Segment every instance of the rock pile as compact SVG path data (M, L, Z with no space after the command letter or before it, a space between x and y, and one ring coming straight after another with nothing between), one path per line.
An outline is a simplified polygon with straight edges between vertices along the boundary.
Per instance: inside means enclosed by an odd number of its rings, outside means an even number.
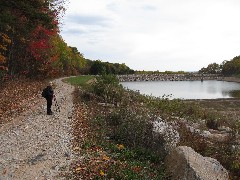
M129 75L119 75L118 77L120 82L140 81L184 81L209 80L222 80L222 78L220 75L214 74L203 74L205 75L199 74L133 74Z

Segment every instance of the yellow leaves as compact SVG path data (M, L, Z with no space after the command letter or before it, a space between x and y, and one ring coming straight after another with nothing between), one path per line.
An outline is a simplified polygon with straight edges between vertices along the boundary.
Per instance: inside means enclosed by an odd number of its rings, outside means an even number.
M77 167L76 170L77 171L81 171L83 169L81 167Z
M74 170L78 173L79 173L84 170L86 170L86 168L82 167L78 166L80 167L78 167Z
M2 36L2 41L0 45L0 52L8 51L7 50L8 43L9 45L11 42L11 40L8 35L4 34L5 33L0 33L1 38ZM7 58L0 53L0 64L6 63L7 59Z
M3 38L3 42L5 42L9 44L12 42L8 35L7 35L3 33L2 33L1 37Z
M19 39L21 40L20 41L24 43L25 41L26 43L26 39L23 37Z
M104 176L105 174L103 170L100 170L99 174L101 175L99 176Z
M73 151L79 151L80 149L80 147L77 147L77 146L73 148Z
M5 51L7 50L6 46L4 46L0 44L0 51L1 49Z
M123 144L117 144L117 148L120 150L124 149L125 148Z
M110 159L111 158L106 155L103 155L102 159L105 161L109 161Z

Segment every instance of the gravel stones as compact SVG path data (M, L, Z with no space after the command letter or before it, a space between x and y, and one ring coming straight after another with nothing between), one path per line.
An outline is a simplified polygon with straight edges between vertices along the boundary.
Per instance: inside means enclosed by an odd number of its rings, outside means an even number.
M54 81L56 88L54 89L58 105L60 106L60 112L56 112L56 106L53 104L54 115L50 116L46 115L46 109L45 105L46 103L44 99L41 100L37 107L35 105L32 109L28 109L27 117L20 114L17 118L22 118L21 123L12 123L12 125L0 129L0 137L1 141L0 148L0 180L9 179L62 179L59 175L65 171L67 171L73 157L71 150L71 142L73 138L71 133L72 115L73 108L72 93L74 89L72 86L62 82L62 79L58 79Z

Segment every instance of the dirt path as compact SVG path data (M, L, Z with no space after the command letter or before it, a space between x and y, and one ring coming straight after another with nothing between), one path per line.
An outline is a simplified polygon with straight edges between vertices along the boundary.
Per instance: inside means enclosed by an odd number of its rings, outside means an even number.
M71 132L71 126L73 107L72 94L74 87L62 82L60 78L54 81L56 85L55 92L56 98L61 110L60 112L56 112L51 116L46 115L46 103L44 99L41 100L39 105L34 107L26 112L22 113L12 124L7 124L0 128L0 180L11 179L15 179L19 180L24 179L28 180L39 179L62 179L60 174L64 173L67 169L73 158L73 155L71 151L71 141L73 138ZM53 105L53 111L56 110L54 103Z

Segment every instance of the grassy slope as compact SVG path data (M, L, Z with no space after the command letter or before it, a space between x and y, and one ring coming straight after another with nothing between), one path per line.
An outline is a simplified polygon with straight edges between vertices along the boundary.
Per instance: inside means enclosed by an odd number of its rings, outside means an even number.
M65 80L68 82L73 85L82 86L84 86L96 78L94 76L86 75L88 76L83 76L71 77Z
M120 151L124 153L120 155L123 159L119 158L119 153L121 152L116 152L116 142L110 142L106 139L106 135L105 131L110 131L107 129L105 129L105 122L101 115L105 113L108 109L101 109L102 107L98 106L97 102L91 101L91 103L88 102L88 109L92 110L87 114L90 115L96 114L90 118L88 122L90 123L89 126L94 134L89 140L91 140L87 143L88 148L93 146L89 144L94 141L94 146L100 147L103 151L108 153L108 157L114 162L119 160L125 163L119 163L123 166L116 166L115 167L116 163L112 163L115 165L108 165L109 168L104 168L108 175L114 174L111 172L121 172L119 177L127 179L131 177L145 178L142 176L135 176L136 174L140 175L139 170L145 169L150 165L146 162L152 162L154 174L152 178L159 176L158 178L164 178L163 174L164 172L160 166L161 162L159 162L157 166L155 163L157 158L152 156L151 153L145 157L141 155L146 153L135 152L135 150L128 148L124 146L126 151ZM211 122L216 120L225 125L230 125L235 126L234 121L235 118L231 117L231 124L226 123L226 113L228 113L230 107L235 109L237 109L236 105L240 102L237 100L233 105L233 102L226 102L219 103L218 101L204 102L189 102L171 101L165 100L161 101L150 100L148 105L155 107L160 110L159 111L162 116L164 114L166 119L171 119L171 115L183 117L187 118L187 119L196 121L197 120L204 119ZM230 171L233 176L236 175L236 178L239 174L238 171L240 167L238 159L240 158L240 154L230 154L229 149L231 146L231 142L226 142L230 144L217 144L211 147L205 140L198 136L194 136L185 129L183 133L186 142L182 141L182 145L187 145L192 147L196 150L203 155L210 156L220 161ZM87 81L84 76L84 81L81 77L77 77L76 84L86 85ZM129 162L137 160L137 164L145 164L139 167L137 166L131 166ZM151 171L146 171L145 175L150 176ZM99 173L95 173L96 177L101 177ZM221 152L221 156L217 155L220 150ZM128 154L138 154L133 156ZM91 139L94 135L96 138ZM225 115L223 117L222 111ZM227 103L229 103L233 106L231 106ZM223 108L227 106L229 108ZM95 110L95 113L91 112ZM79 97L80 95L76 95ZM83 99L79 100L82 101Z
M144 152L139 149L131 149L125 146L124 142L119 143L110 139L107 135L110 130L107 126L104 120L104 115L111 111L112 108L100 106L95 98L85 102L83 92L76 89L74 96L74 100L76 121L74 123L74 135L73 148L79 155L76 161L72 165L72 173L68 175L69 178L78 179L76 178L88 179L92 178L99 179L112 179L110 178L119 179L167 179L164 175L164 167L159 157L150 152ZM67 80L69 82L76 85L86 86L86 84L94 78L81 76L81 77L72 78Z

